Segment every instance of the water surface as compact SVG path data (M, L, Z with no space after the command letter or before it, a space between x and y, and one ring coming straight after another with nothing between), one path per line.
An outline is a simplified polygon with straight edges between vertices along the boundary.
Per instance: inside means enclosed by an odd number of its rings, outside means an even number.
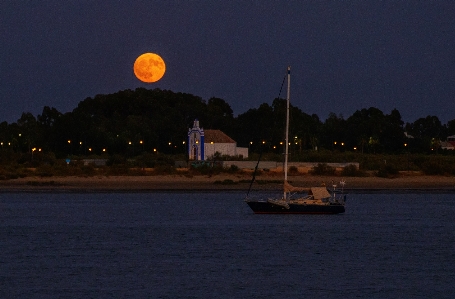
M118 193L72 194L18 193L0 194L0 298L291 298L453 298L455 293L455 211L453 194L354 194L349 197L345 215L255 215L243 201L244 193L230 192L226 193Z

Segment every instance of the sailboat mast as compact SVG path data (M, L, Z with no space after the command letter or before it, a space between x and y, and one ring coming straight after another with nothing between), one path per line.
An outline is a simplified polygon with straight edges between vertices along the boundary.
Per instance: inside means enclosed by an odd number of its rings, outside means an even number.
M285 152L284 173L284 181L286 184L287 180L288 166L288 162L289 136L289 119L290 99L290 66L288 66L287 73L287 89L286 110L286 122L285 143ZM286 191L284 191L284 193L283 198L286 199Z

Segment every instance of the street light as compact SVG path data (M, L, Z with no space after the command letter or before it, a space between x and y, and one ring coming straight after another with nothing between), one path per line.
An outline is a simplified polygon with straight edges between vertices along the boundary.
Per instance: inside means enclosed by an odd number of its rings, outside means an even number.
M72 156L72 151L71 140L69 140L67 141L70 147L70 153Z

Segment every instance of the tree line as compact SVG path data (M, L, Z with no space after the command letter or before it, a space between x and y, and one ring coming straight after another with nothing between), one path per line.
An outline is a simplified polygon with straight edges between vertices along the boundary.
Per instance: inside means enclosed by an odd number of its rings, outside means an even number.
M273 153L283 153L286 101L276 97L271 104L264 103L235 117L229 104L222 99L214 97L205 100L195 95L158 89L138 88L84 99L72 112L64 113L46 105L37 117L25 111L16 123L0 122L0 138L3 161L7 161L12 153L27 153L31 156L50 152L58 158L77 156L110 155L121 155L127 157L134 157L145 152L149 153L178 154L185 155L187 151L187 132L196 118L204 129L219 129L234 139L238 146L249 148L252 153L266 152ZM324 122L315 114L309 115L297 107L290 105L290 129L289 140L292 152L302 152L308 150L349 151L365 153L399 154L404 152L417 153L430 153L440 151L440 142L455 134L455 119L443 125L436 115L418 119L412 123L404 123L398 110L394 109L388 115L374 107L358 110L346 118L331 112Z

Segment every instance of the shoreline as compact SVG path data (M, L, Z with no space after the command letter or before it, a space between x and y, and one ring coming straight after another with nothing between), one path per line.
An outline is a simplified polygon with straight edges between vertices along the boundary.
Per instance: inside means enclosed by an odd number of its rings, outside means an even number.
M84 192L88 193L95 192L169 192L216 191L220 192L227 191L247 191L251 181L251 174L223 174L210 176L204 175L191 176L179 175L133 176L100 176L86 177L76 176L54 177L29 177L0 181L0 193L15 192ZM402 175L396 178L324 176L299 175L288 177L288 181L293 185L303 187L321 186L323 182L330 189L333 184L339 184L340 180L346 180L345 190L350 193L400 192L413 193L417 192L446 193L455 193L455 177L449 176ZM252 186L251 191L282 191L282 175L259 175Z

